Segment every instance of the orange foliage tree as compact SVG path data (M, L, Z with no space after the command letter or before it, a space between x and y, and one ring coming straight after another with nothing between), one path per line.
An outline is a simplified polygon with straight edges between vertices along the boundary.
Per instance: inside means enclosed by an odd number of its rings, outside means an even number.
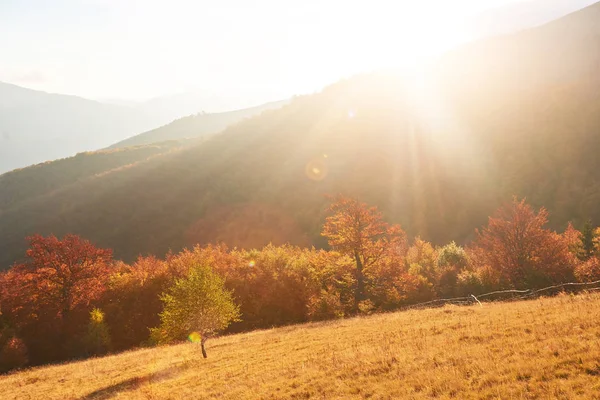
M339 196L329 208L330 215L326 219L322 235L328 239L328 243L336 250L353 258L355 265L356 286L354 300L354 311L358 311L360 303L365 299L365 271L388 256L393 252L406 248L406 235L398 225L390 225L383 221L381 213L374 207L370 207L366 204L350 198Z
M166 261L157 258L153 256L139 257L131 266L121 262L116 263L107 285L107 289L100 302L101 307L106 313L106 321L110 328L111 339L114 350L121 350L137 346L149 339L149 328L157 326L160 322L159 313L164 309L159 297L174 281L174 277L179 275L173 274Z
M544 228L547 222L548 212L543 208L537 213L523 200L519 201L515 198L512 202L500 208L493 217L489 218L488 226L477 232L478 236L475 243L476 258L481 267L488 266L499 272L503 284L512 286L537 287L544 285L569 281L573 279L573 269L576 263L575 256L569 251L570 239L565 236Z

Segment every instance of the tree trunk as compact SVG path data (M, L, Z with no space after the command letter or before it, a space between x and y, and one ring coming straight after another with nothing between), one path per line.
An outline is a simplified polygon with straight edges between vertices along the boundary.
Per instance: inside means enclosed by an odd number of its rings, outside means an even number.
M205 348L205 340L203 336L201 339L201 347L202 353L204 358L207 358L207 354Z
M359 308L359 304L363 299L364 286L363 265L359 253L356 251L354 252L356 264L356 276L357 282L355 296L355 312L358 312Z

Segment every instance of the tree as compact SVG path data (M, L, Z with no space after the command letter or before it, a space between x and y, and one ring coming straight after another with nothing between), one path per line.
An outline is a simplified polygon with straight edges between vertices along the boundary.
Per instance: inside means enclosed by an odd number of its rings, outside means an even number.
M98 248L89 242L75 235L67 235L61 240L52 235L47 237L35 235L28 238L30 246L26 253L28 259L24 263L16 265L2 277L0 284L0 297L2 301L2 311L15 327L19 330L30 351L30 357L34 362L51 360L67 356L65 345L73 346L77 340L71 340L80 334L79 329L85 322L86 315L93 302L99 298L105 289L105 284L108 277L109 266L112 261L112 251ZM83 316L82 322L73 316L73 312Z
M140 256L131 266L120 262L116 263L107 286L107 290L102 297L100 305L105 312L105 321L110 329L111 349L118 351L142 344L148 341L150 332L148 328L158 326L160 322L159 314L163 309L163 304L159 296L172 285L176 277L182 277L172 273L167 262L152 256L144 257Z
M328 208L331 215L327 217L322 233L328 240L329 245L340 252L353 258L355 262L356 285L354 306L355 312L359 309L360 302L365 300L365 271L384 257L389 251L406 245L406 235L397 224L391 226L382 220L382 216L376 207L371 207L354 199L341 196Z
M478 236L475 245L478 249L477 261L486 265L499 272L504 282L514 287L537 287L548 284L564 282L573 279L573 269L576 261L574 256L569 250L569 241L557 233L544 228L548 214L543 207L537 214L524 200L519 201L515 198L512 202L500 208L494 216L489 218L488 226L481 231L477 231Z
M55 305L57 314L61 318L66 319L71 311L79 305L89 305L91 301L97 299L104 289L104 284L107 277L108 267L112 260L112 250L98 248L89 242L75 235L67 235L61 241L54 235L46 237L35 235L28 238L30 246L26 253L29 260L12 268L15 273L23 275L22 285L21 289L36 300L36 304L29 304L35 308L41 305Z
M439 250L436 264L437 288L438 295L443 297L459 295L458 291L459 276L464 270L466 272L462 275L463 281L474 281L474 276L469 277L466 271L469 265L469 261L468 256L465 250L454 242L450 242ZM472 283L467 286L473 286Z
M176 280L174 285L161 296L165 309L160 313L161 325L151 330L153 338L160 343L167 343L188 337L193 341L200 341L203 355L207 357L204 344L207 339L228 327L230 323L239 319L239 307L234 303L232 292L226 290L224 286L224 280L208 267L204 265L198 265L191 269L187 277Z
M581 241L579 250L578 257L581 261L586 261L593 257L595 253L595 232L590 219L585 224L583 229L581 233L580 240Z

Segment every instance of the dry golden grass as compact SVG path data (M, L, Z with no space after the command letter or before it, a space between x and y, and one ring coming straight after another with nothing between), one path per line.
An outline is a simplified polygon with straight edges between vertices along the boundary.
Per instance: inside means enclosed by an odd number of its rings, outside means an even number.
M5 399L89 399L292 398L376 398L539 399L600 399L600 294L583 294L520 302L467 307L448 306L438 309L410 311L323 323L317 323L223 337L208 343L209 358L204 360L197 345L187 344L134 351L112 356L67 364L32 369L0 377L0 398Z

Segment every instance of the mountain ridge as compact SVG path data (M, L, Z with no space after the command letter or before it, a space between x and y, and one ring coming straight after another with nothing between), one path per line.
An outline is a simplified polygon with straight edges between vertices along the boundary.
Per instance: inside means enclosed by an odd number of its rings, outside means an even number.
M170 140L176 140L190 138L197 138L206 135L216 133L224 129L231 124L237 123L244 119L260 113L266 110L278 108L288 103L288 100L281 100L267 103L252 107L216 113L199 113L183 117L157 128L131 137L123 140L108 147L109 148L119 148L131 146L144 145Z

